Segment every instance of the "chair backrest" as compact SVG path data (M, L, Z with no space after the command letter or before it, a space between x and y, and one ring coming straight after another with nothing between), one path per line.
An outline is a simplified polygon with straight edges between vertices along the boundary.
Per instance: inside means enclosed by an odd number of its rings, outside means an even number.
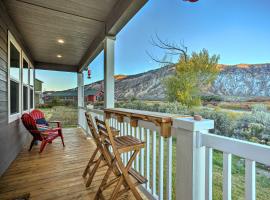
M96 116L95 118L96 124L101 143L102 144L104 153L103 153L106 160L108 164L112 163L114 157L115 157L112 151L110 151L110 149L112 146L111 142L110 141L109 132L110 132L112 137L114 136L110 130L110 126L105 122L101 120L99 120Z
M32 117L36 122L36 124L41 125L49 126L48 122L46 121L45 116L43 112L37 109L36 109L32 111L31 110L30 114Z
M36 122L30 114L26 113L24 113L21 118L22 122L23 123L25 128L31 133L31 135L37 139L40 139L41 135L40 137L40 132L39 132L37 127Z
M43 112L37 109L34 110L30 112L31 117L35 120L40 119L45 119L45 116Z
M85 111L85 115L87 122L88 126L92 134L94 140L97 146L99 146L101 141L100 137L97 131L93 120L91 114L89 114L86 112Z

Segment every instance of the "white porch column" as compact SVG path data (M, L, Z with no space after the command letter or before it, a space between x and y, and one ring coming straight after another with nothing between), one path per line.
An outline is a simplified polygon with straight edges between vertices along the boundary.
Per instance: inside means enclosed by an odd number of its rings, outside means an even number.
M205 147L201 147L201 134L206 132L214 127L214 121L205 119L201 121L196 121L192 118L179 118L174 120L173 125L173 131L177 138L176 157L176 200L205 200Z
M83 109L82 109L84 106L84 87L83 72L79 73L77 73L77 81L78 93L78 97L77 102L78 100L78 124L80 127L84 127L84 116Z
M114 49L115 37L108 36L105 38L104 45L104 107L107 108L114 108L114 93L115 89L114 84Z
M84 86L83 73L77 73L77 79L78 95L78 107L84 107Z

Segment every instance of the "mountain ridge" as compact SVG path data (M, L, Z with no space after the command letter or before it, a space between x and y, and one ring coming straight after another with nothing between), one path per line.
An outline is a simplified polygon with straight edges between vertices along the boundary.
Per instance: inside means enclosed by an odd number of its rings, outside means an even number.
M254 64L239 63L241 64L231 65L220 64L220 72L213 84L203 93L208 94L213 94L223 96L233 96L246 97L251 96L266 97L270 97L270 63ZM116 75L115 86L115 96L117 100L133 98L145 100L164 100L166 97L164 88L162 82L163 79L175 73L175 67L171 65L137 74L131 75ZM87 88L93 88L99 90L103 90L103 81L101 80L84 86ZM77 89L73 88L72 90Z

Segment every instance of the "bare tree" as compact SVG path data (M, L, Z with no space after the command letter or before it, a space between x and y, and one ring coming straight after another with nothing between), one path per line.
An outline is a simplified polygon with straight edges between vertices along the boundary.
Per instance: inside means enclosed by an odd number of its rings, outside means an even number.
M170 55L177 56L178 54L179 58L182 56L183 56L185 63L187 60L187 47L181 41L180 45L163 40L156 34L155 37L151 37L150 43L154 46L159 48L165 51L165 55ZM146 52L150 58L156 62L163 64L167 64L172 65L176 63L173 63L173 62L162 59L163 60L154 57L154 56L147 51Z

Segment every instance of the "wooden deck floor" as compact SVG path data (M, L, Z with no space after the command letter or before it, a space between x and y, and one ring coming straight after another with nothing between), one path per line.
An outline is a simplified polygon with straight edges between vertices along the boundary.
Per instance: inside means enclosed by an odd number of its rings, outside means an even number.
M73 128L75 129L64 129L64 134L66 146L65 148L62 147L60 139L56 139L53 143L48 145L42 154L38 154L39 146L34 146L31 152L27 152L28 144L18 156L5 173L0 179L0 199L11 199L26 193L30 193L31 197L30 199L46 200L51 199L61 199L65 200L74 199L93 199L104 173L105 173L106 168L104 168L97 173L90 188L85 188L85 181L82 177L82 174L87 163L95 146L92 140L87 140L84 136L80 129ZM131 193L120 198L123 199L134 199Z

